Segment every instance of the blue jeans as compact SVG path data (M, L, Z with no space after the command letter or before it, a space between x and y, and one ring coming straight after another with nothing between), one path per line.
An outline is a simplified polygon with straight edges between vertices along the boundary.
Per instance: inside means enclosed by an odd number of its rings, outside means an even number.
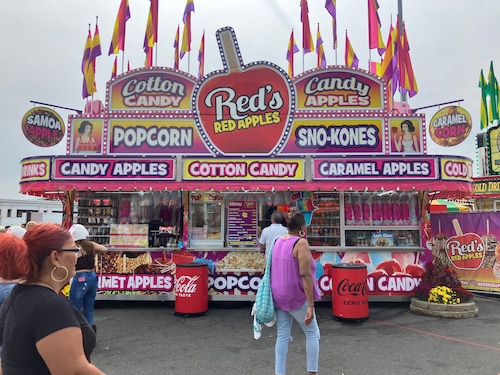
M84 316L90 325L93 325L93 317L94 307L98 286L98 279L94 270L90 272L80 272L75 274L72 281L70 290L69 299L78 310L83 312Z
M306 345L307 367L307 372L317 372L319 359L319 343L320 333L316 318L316 315L308 326L304 324L304 320L307 309L307 302L299 309L290 311L286 311L276 308L276 314L277 336L275 348L275 374L282 375L286 374L286 363L289 343L291 340L291 333L293 318L300 325L306 337Z

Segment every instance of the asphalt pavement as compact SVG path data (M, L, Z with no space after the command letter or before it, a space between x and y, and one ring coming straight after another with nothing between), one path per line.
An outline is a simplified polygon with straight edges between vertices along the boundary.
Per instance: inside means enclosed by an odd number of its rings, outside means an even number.
M254 340L252 328L251 304L210 302L206 315L188 317L175 315L175 302L120 302L98 301L95 313L98 342L91 361L108 375L140 374L169 375L274 374L274 347L277 329L265 327L259 340ZM316 303L316 312L321 333L319 375L333 374L356 375L414 375L496 375L500 373L500 298L477 294L474 299L479 309L479 317L463 319L446 319L417 315L409 311L409 302L370 302L368 319L358 321L338 320L332 316L331 302ZM305 375L305 339L299 327L295 323L292 334L294 338L290 345L287 366L287 375Z

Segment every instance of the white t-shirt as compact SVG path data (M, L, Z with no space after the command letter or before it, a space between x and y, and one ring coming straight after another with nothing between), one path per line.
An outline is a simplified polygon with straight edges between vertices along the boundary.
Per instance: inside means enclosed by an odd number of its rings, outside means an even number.
M263 229L262 233L260 237L259 242L261 244L265 244L266 246L265 254L267 258L267 256L272 243L276 237L281 236L288 233L287 228L285 227L281 224L271 224L271 225Z

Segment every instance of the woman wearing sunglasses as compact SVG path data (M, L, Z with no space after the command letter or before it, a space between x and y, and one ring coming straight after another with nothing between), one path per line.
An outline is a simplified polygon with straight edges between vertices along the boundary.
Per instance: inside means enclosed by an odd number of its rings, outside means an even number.
M83 311L84 317L96 332L96 327L93 322L94 305L98 287L98 278L95 271L95 255L103 253L107 251L106 247L89 240L88 241L89 233L83 225L79 224L75 224L69 229L76 244L82 249L82 253L77 262L76 267L76 274L72 281L70 290L69 299L79 311Z
M65 298L58 293L75 274L75 267L81 251L76 245L69 231L59 224L45 223L34 226L21 239L9 233L0 234L0 277L4 279L23 279L23 283L17 284L2 305L0 312L0 344L3 348L1 360L3 375L18 374L53 374L57 375L86 374L104 374L99 369L90 363L90 356L95 346L96 340L95 332L76 308Z

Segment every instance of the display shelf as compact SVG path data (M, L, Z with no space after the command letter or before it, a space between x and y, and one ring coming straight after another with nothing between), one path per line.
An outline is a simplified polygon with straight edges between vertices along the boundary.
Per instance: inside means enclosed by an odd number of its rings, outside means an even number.
M402 229L402 227L394 227L372 228L368 229L364 226L363 230L352 230L351 227L346 227L345 234L345 243L346 247L358 247L381 248L381 249L388 248L413 247L418 248L420 243L419 228L411 227L408 229Z
M316 209L313 211L310 224L307 228L307 238L311 246L341 246L341 233L340 226L341 222L340 213L339 195L334 193L316 193L312 202Z
M100 244L108 245L110 241L110 224L112 223L115 211L114 206L114 201L111 199L95 199L91 197L83 197L79 199L78 212L78 223L79 223L86 227L89 232L89 240L93 241Z

